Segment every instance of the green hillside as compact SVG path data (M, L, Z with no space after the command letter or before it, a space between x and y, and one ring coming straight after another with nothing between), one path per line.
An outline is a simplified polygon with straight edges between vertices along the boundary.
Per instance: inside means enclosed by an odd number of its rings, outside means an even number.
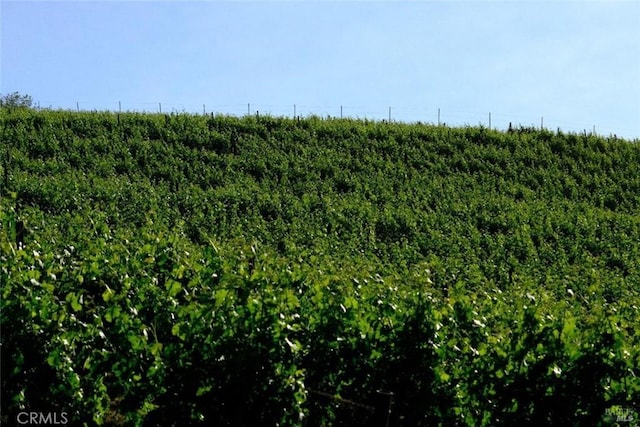
M504 132L478 127L459 128L343 119L244 117L48 111L2 108L1 115L0 235L2 348L2 416L9 419L26 410L66 412L75 425L385 425L389 400L377 390L394 392L389 426L452 425L614 425L620 416L638 418L640 410L640 148L638 141L524 128Z

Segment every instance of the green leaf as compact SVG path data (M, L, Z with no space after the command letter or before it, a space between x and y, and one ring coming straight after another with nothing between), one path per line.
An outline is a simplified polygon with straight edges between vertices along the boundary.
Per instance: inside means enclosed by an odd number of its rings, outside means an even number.
M182 287L180 283L174 280L170 279L168 279L165 286L169 294L169 296L173 297L177 295L182 289Z
M121 314L121 310L120 306L111 306L106 310L105 315L105 319L108 320L106 321L111 323L114 319L118 318Z
M186 339L186 336L183 332L181 335L180 330L180 324L175 324L174 326L173 324L171 331L173 336L177 336L179 339L184 340Z
M50 353L48 357L47 358L47 362L51 367L56 368L59 366L60 359L58 351L53 351L55 352Z
M75 292L71 292L66 296L65 300L69 303L70 303L72 310L76 312L80 311L82 308L82 306L79 301L78 297Z
M102 293L102 297L104 301L105 302L109 302L112 298L114 294L114 293L107 285L107 289Z
M199 387L195 395L199 397L209 392L213 387L211 386L202 386L204 387Z
M135 335L129 335L128 338L128 340L131 344L133 349L136 350L140 349L142 346L142 339L139 337Z
M156 357L158 357L162 351L163 347L163 344L158 342L157 342L153 344L152 345L150 349L152 355Z
M180 325L178 324L176 324L172 327L171 331L174 336L178 335L180 330Z

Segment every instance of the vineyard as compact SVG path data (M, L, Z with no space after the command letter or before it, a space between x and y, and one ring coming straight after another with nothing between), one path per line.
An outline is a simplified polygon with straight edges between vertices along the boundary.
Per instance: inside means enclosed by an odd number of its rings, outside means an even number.
M638 141L519 127L503 132L480 127L455 127L346 119L168 114L48 111L0 108L0 288L2 420L12 424L20 412L65 413L71 425L146 426L390 426L635 425L640 415L640 148ZM392 393L381 410L377 400Z

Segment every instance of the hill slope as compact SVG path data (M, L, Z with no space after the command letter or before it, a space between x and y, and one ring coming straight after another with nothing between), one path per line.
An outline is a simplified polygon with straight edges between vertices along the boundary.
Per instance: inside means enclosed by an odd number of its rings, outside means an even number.
M3 239L3 320L3 330L3 343L17 360L25 359L25 341L38 356L16 372L3 361L3 388L15 397L13 405L40 403L73 406L77 418L116 423L141 418L149 425L169 417L180 425L210 422L241 424L351 424L370 420L366 407L326 400L325 392L374 403L378 387L395 392L394 425L551 423L606 423L606 416L638 399L640 244L640 145L624 140L523 128L507 133L480 128L458 128L334 119L85 113L4 109L0 111L4 184L2 191ZM48 391L40 396L33 385L37 375L51 378ZM17 409L3 399L3 413ZM90 380L105 386L89 392ZM77 393L90 393L93 400L79 399ZM26 250L16 251L17 236ZM112 378L103 374L119 365Z

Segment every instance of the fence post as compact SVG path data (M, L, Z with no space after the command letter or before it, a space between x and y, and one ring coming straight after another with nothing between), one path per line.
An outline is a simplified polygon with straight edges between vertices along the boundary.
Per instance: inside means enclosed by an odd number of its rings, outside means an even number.
M373 416L373 425L377 427L389 427L390 420L391 408L393 401L393 397L394 393L387 391L377 390L375 397L374 411Z

